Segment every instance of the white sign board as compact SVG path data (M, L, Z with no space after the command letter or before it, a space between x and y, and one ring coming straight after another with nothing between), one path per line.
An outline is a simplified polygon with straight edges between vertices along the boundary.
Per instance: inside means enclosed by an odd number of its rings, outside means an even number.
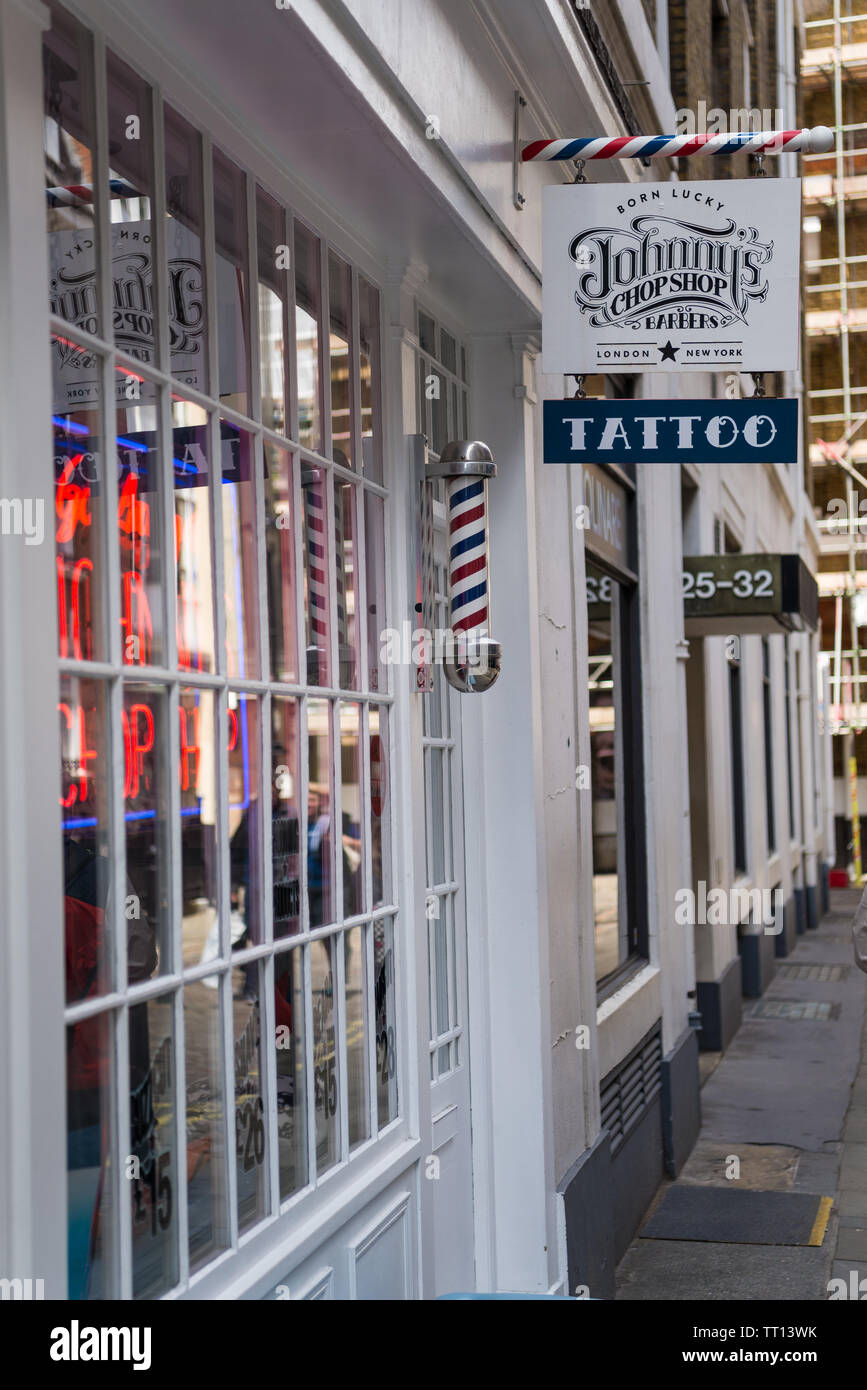
M547 186L543 192L543 371L552 374L704 370L784 371L797 369L799 358L799 289L801 180L766 177L746 180L626 184L576 184Z

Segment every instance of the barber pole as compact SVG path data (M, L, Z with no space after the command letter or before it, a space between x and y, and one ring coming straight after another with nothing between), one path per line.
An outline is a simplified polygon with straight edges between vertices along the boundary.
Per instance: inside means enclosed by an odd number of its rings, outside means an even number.
M452 654L444 661L444 671L449 683L464 693L483 691L493 684L499 673L501 652L499 644L490 637L489 554L487 482L497 472L490 451L481 441L455 441L445 447L438 463L427 466L427 476L445 478L448 525L448 563L450 628L455 637Z
M617 136L540 139L528 143L522 148L521 158L523 162L546 161L645 158L680 158L695 155L735 154L744 151L763 156L797 152L826 153L834 147L834 134L828 127L818 126L799 130L722 133L686 135Z

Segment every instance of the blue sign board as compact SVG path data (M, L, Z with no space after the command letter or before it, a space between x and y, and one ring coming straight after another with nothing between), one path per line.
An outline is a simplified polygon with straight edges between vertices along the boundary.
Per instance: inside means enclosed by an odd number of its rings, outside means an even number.
M798 400L761 397L744 399L646 400L573 399L544 401L544 463L551 463L726 463L794 463L798 456Z

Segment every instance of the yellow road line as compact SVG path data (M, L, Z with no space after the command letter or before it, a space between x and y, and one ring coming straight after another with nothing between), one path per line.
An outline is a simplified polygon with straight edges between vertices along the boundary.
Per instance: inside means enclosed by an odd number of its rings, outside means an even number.
M808 1242L808 1246L821 1246L824 1238L833 1203L833 1198L826 1196L820 1198L819 1205Z

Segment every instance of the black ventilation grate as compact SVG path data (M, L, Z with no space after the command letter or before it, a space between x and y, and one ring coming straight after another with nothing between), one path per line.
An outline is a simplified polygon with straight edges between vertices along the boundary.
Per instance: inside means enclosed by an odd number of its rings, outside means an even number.
M662 1083L661 1075L662 1055L661 1028L658 1023L625 1060L602 1080L600 1088L601 1114L602 1128L609 1130L612 1155L616 1154L660 1091Z

